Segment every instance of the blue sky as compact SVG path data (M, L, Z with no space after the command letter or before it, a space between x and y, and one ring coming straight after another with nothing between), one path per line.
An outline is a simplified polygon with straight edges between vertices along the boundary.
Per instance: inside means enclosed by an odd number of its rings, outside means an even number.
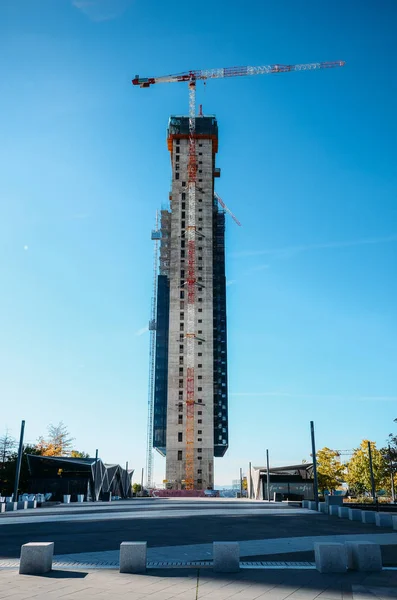
M229 483L249 461L260 464L268 447L273 465L300 460L310 455L309 420L316 421L317 445L349 450L368 437L383 445L397 415L396 382L397 334L396 83L392 68L397 55L397 9L394 0L341 2L247 1L185 3L135 0L3 0L0 5L0 166L0 278L0 366L1 424L17 435L21 418L26 418L26 439L33 442L51 424L63 419L76 439L76 447L93 454L97 446L104 461L127 461L139 471L145 462L148 362L148 333L144 331L149 317L152 277L152 244L150 236L156 209L167 203L171 172L165 137L168 115L187 113L187 90L184 84L157 86L144 90L130 86L131 77L164 75L194 68L346 60L344 69L212 81L197 90L205 113L218 115L220 141L217 161L223 172L216 189L244 226L238 228L229 218L227 234L230 448L225 458L216 461L216 483ZM163 461L156 457L155 481L163 480Z

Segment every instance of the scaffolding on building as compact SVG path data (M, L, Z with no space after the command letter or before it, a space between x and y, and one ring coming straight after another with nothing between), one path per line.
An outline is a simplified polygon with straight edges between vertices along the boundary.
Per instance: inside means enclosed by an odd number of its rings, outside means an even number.
M161 231L159 228L159 215L157 210L155 228L151 234L151 238L154 242L153 261L153 280L151 306L151 310L149 324L148 328L150 337L149 344L149 375L148 398L147 438L146 463L146 484L149 489L153 484L153 432L155 383L155 360L156 338L156 323L157 301L158 264L159 244L161 237Z

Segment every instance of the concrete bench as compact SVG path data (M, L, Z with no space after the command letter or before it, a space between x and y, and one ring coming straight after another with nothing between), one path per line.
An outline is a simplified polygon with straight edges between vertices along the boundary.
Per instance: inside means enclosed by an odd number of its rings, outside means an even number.
M238 572L240 568L240 554L238 542L213 542L213 568L215 572L222 573L227 573Z
M373 511L366 510L362 510L362 522L364 523L371 524L375 524L375 519L376 513Z
M349 519L352 521L358 521L362 522L362 511L359 509L353 509L349 508Z
M120 573L141 573L146 571L147 546L147 542L122 542L120 546Z
M375 522L377 526L382 527L388 527L392 528L393 527L392 514L385 513L381 513L377 512L376 514L375 512Z
M339 506L335 505L330 505L329 508L329 514L332 516L339 516L338 510L339 512Z
M21 547L21 551L19 572L20 574L39 575L49 572L52 568L52 564L54 548L54 542L30 542L32 543L25 544Z
M6 511L16 511L17 509L17 502L8 501L7 503L6 501Z
M382 558L379 544L368 542L346 542L347 555L348 559L348 567L349 569L367 572L382 571Z
M327 495L325 498L326 504L329 506L334 506L332 505L341 506L343 505L343 496L337 496Z
M347 507L340 507L339 505L338 510L338 516L341 518L349 518L349 510L352 510Z
M316 569L321 573L342 573L347 571L347 549L343 544L337 543L315 543L314 546L315 559Z

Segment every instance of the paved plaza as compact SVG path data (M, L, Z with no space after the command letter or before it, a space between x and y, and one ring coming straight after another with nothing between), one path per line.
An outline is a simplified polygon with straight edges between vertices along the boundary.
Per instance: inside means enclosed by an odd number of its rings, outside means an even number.
M397 571L387 571L370 575L355 573L350 573L343 575L324 575L312 570L293 571L289 570L247 570L234 575L217 575L208 570L173 570L153 571L140 575L129 575L107 570L67 571L56 570L45 576L33 576L19 575L16 569L0 570L0 598L14 600L42 599L47 600L114 600L118 599L135 600L229 600L315 600L389 600L397 597Z
M313 561L313 545L315 541L372 541L381 544L384 565L397 565L397 533L390 529L334 517L286 504L224 499L151 499L147 498L108 503L63 505L0 515L0 559L18 559L22 544L33 541L53 541L55 545L55 554L61 561L72 562L117 564L120 543L124 541L148 541L148 561L176 560L186 561L211 559L213 541L238 541L240 545L240 556L249 560Z
M317 597L332 600L360 600L397 598L397 533L390 529L334 517L283 503L252 502L245 500L215 499L136 499L128 501L78 505L61 505L0 515L0 599L24 600L29 598L64 599L116 598L166 600L176 598L188 600L202 598L221 600L229 598L245 600L294 598L298 600L311 600ZM380 544L385 570L375 575L348 573L342 576L321 575L313 569L313 543L320 542L372 541ZM204 561L199 568L149 568L145 575L127 575L118 573L119 547L122 541L148 541L148 564L153 567L160 562L189 563L193 561ZM38 577L18 575L18 565L21 545L33 541L51 541L55 542L54 571L46 576ZM213 541L238 541L243 569L236 575L220 576L205 565L212 559L212 545ZM255 562L264 561L266 568L258 568ZM268 564L277 560L277 568ZM291 561L302 563L294 566Z

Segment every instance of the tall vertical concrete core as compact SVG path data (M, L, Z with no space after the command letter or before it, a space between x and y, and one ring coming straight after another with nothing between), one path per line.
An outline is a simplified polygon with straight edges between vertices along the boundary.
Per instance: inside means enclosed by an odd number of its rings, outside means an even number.
M218 128L215 116L196 116L195 132L197 168L195 212L196 227L195 240L195 272L196 276L195 299L194 402L194 490L214 489L214 457L223 457L228 447L227 346L226 317L225 235L225 215L214 198L214 178L221 176L215 165L215 160L218 149ZM167 140L172 169L172 185L170 193L170 209L161 211L160 259L157 292L155 378L153 446L166 457L166 488L176 490L184 490L186 477L186 422L187 418L186 327L188 251L185 237L187 222L188 197L189 120L186 116L171 116L169 122Z

